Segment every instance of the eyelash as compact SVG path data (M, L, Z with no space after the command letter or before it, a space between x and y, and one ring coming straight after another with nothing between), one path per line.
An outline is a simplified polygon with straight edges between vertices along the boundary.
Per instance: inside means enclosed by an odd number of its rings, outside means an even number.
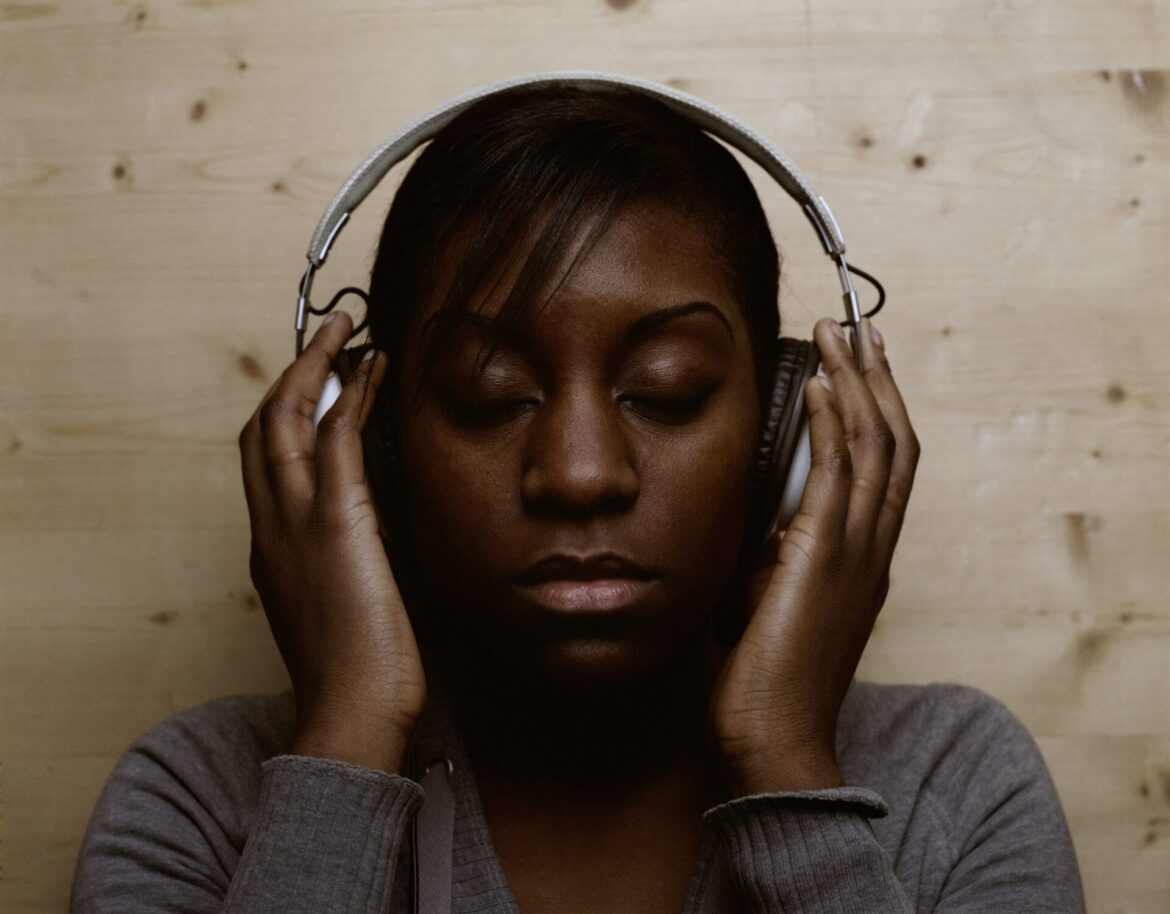
M710 385L687 397L659 398L627 397L624 402L632 404L635 411L652 420L666 424L682 424L696 417L701 412L714 389L714 385Z
M451 400L445 405L449 416L456 424L464 427L479 429L502 425L516 417L530 406L535 405L533 401L507 401L482 403Z
M710 385L689 396L684 397L662 398L627 396L620 399L646 419L663 424L683 424L698 416L705 406L716 385ZM470 428L488 428L505 424L539 403L532 400L524 400L481 403L453 400L447 402L448 414L455 423Z

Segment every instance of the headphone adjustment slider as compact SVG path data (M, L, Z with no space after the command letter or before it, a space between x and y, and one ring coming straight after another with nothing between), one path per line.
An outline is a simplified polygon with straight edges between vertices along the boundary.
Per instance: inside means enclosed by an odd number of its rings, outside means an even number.
M316 267L311 260L300 282L295 324L296 337L295 350L295 356L299 357L303 350L303 340L306 322L306 315L310 309L310 296Z

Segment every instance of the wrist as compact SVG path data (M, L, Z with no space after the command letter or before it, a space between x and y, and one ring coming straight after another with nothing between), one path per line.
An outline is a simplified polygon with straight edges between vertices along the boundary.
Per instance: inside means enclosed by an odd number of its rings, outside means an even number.
M293 754L341 761L392 774L402 773L415 726L393 723L377 715L370 716L352 713L319 711L315 713L307 710L299 715L290 750Z
M844 787L845 783L835 756L818 753L777 752L726 762L727 785L732 798L768 793L809 791Z
M407 751L407 743L397 739L371 739L368 734L355 734L343 732L327 732L315 729L297 731L290 748L291 754L344 762L391 774L402 774Z

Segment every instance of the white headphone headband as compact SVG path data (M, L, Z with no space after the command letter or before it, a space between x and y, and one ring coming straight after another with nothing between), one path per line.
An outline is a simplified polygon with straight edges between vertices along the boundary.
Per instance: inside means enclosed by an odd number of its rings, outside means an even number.
M586 89L627 88L657 99L693 123L747 155L773 177L799 205L816 230L825 252L836 261L849 323L856 327L861 319L844 256L846 244L826 200L814 191L795 165L771 141L731 115L698 98L668 86L642 80L593 71L559 71L517 77L473 90L426 112L369 154L340 188L318 224L307 251L309 266L302 281L296 319L299 354L314 271L323 265L332 244L350 216L395 164L401 161L473 103L506 90L523 86L572 86Z

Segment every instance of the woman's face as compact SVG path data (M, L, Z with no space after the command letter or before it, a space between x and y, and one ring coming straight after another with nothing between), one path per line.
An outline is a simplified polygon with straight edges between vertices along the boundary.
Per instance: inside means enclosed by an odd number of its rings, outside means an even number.
M502 335L490 326L502 303L502 293L469 303L467 315L440 350L412 420L399 428L414 540L428 599L451 614L455 637L476 654L492 656L552 684L618 684L660 668L707 627L714 607L735 566L744 526L756 436L758 408L748 327L698 229L666 206L648 203L629 207L613 221L544 307L527 307L516 333ZM418 345L405 347L398 415L415 396L422 359ZM412 340L447 292L439 287L410 330ZM477 358L486 343L496 344L492 357L477 370Z

